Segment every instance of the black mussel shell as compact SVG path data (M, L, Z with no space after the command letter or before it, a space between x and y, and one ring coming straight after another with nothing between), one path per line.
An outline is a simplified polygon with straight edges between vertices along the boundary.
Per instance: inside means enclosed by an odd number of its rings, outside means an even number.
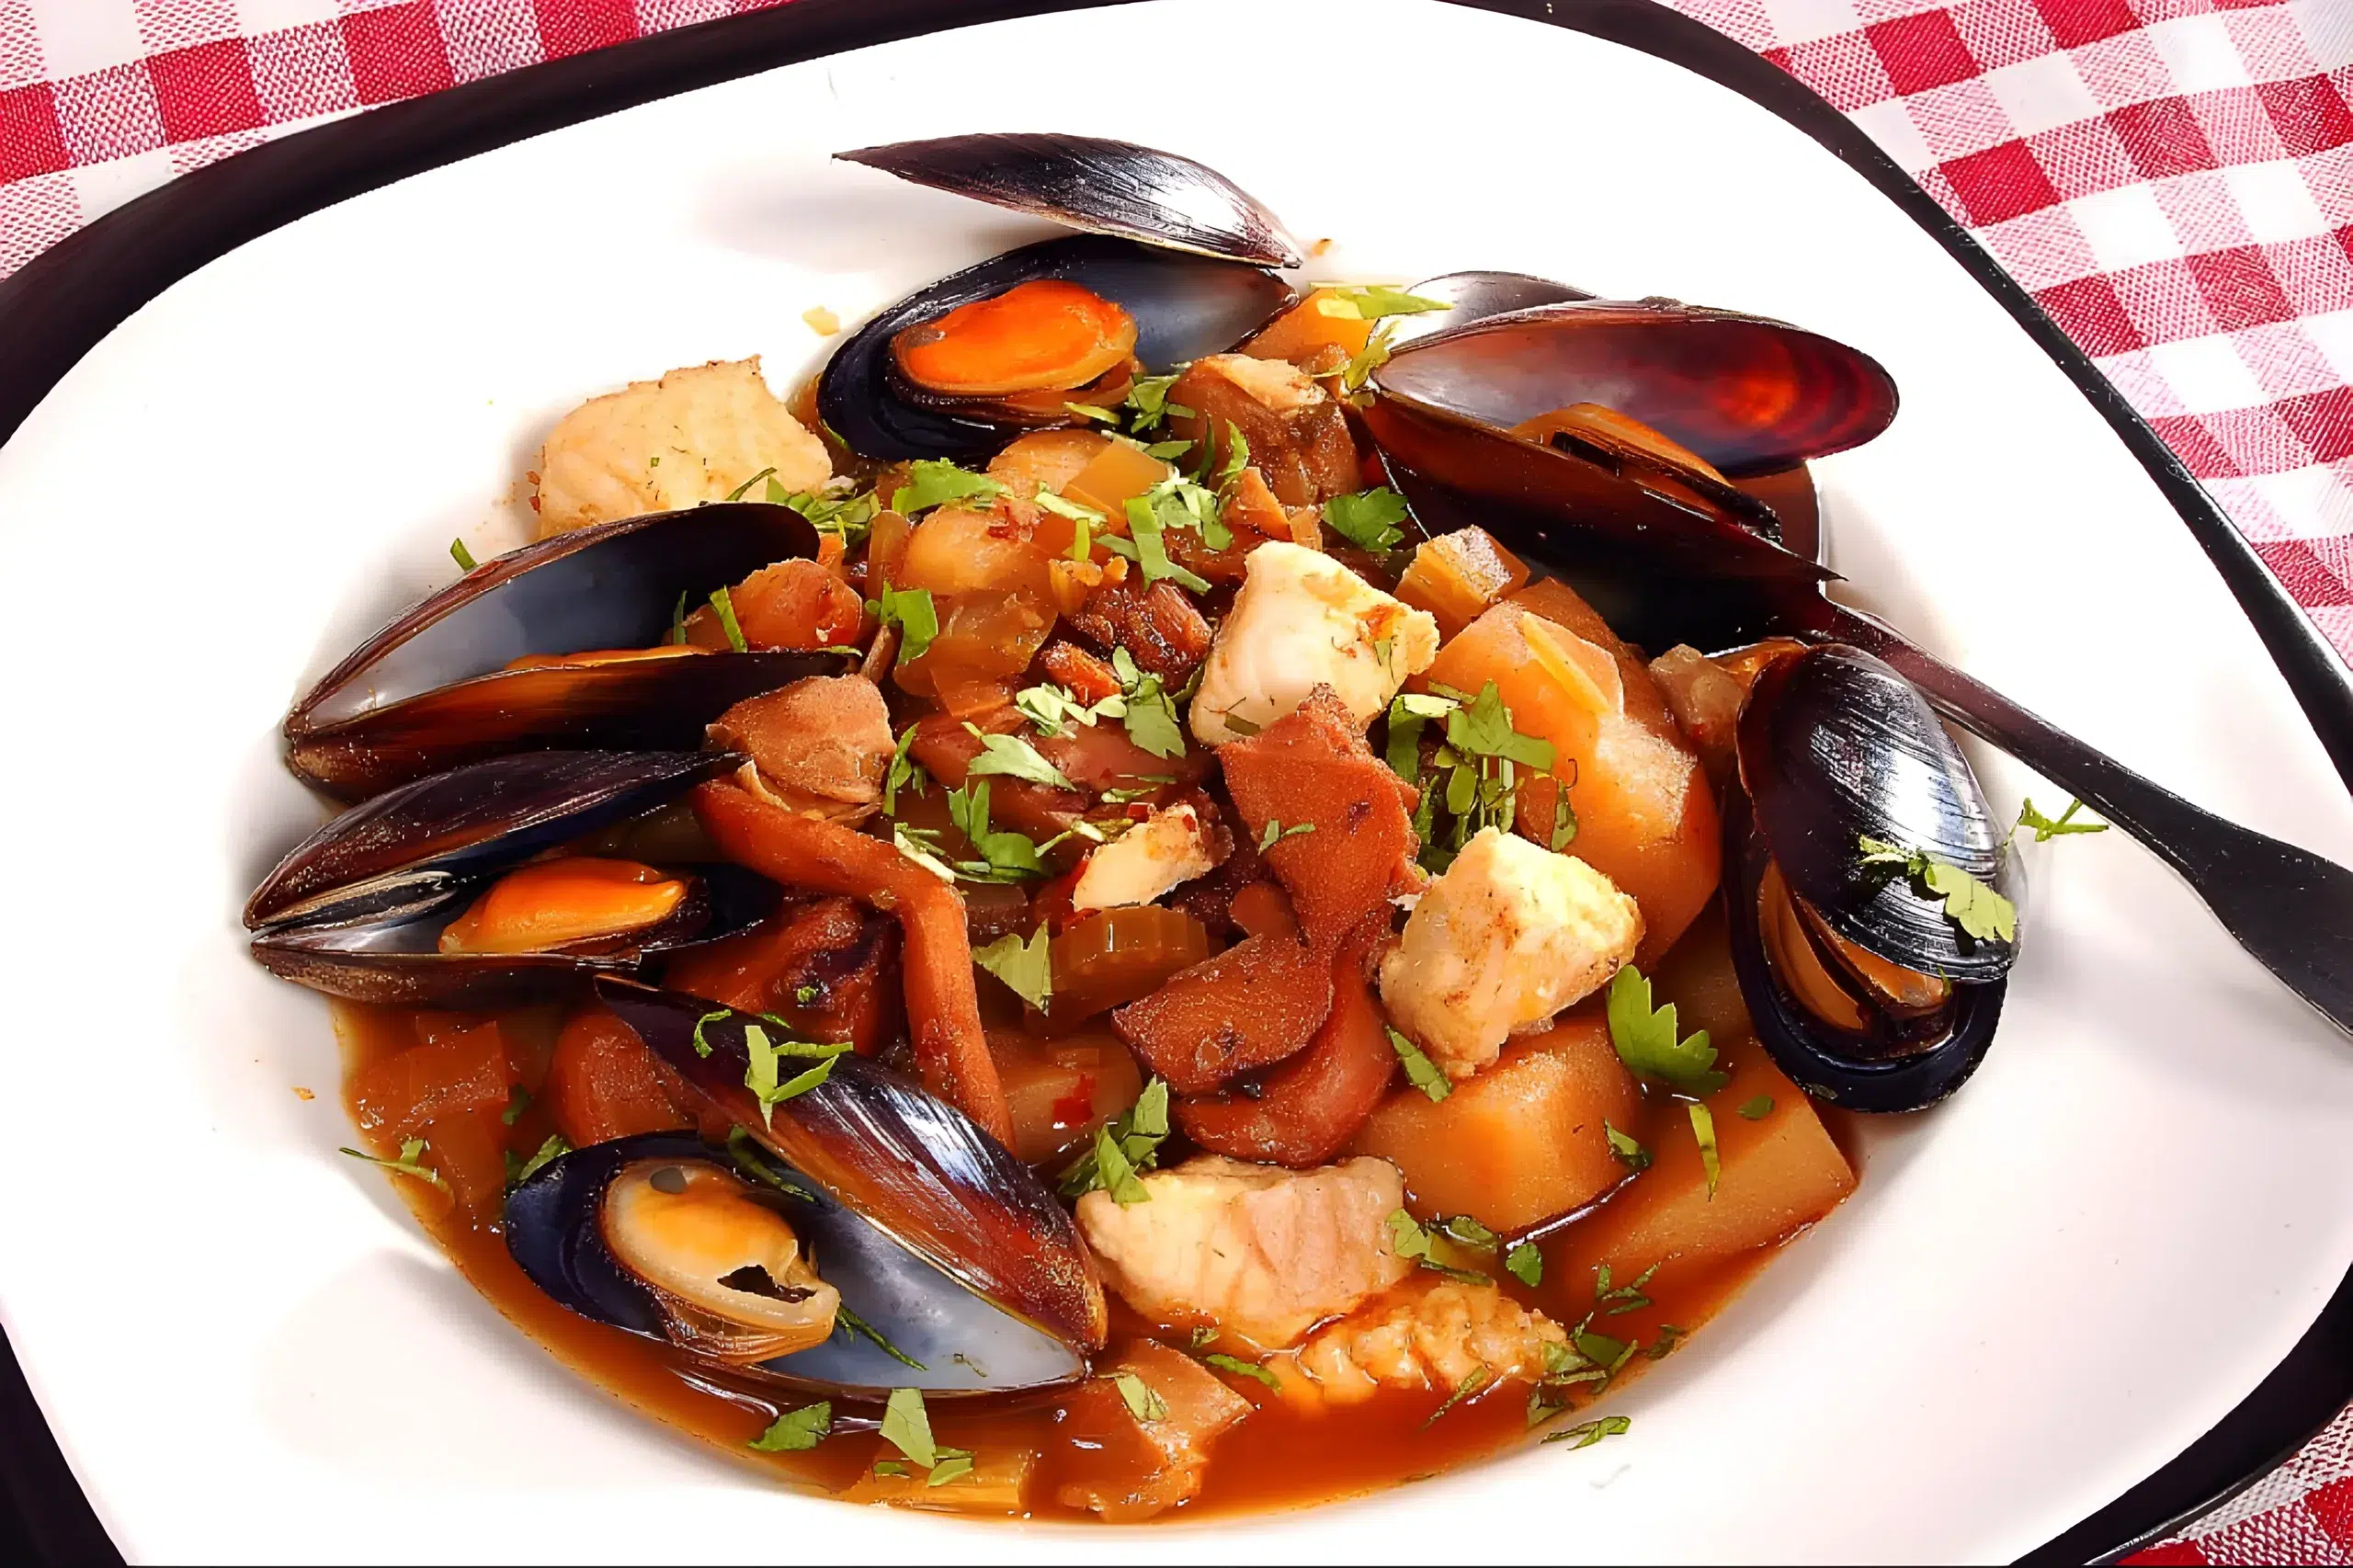
M842 1055L825 1083L774 1106L767 1118L746 1085L745 1028L762 1020L688 996L601 976L596 985L601 999L709 1103L844 1205L982 1298L1074 1346L1099 1348L1108 1330L1103 1290L1069 1213L1044 1182L961 1112L863 1057Z
M1897 389L1883 367L1857 349L1784 323L1671 301L1582 300L1498 314L1430 334L1394 354L1376 374L1381 389L1502 429L1581 402L1601 404L1652 427L1701 457L1730 478L1772 472L1864 443L1884 430L1897 411Z
M652 1339L665 1340L663 1311L646 1286L615 1259L603 1240L599 1214L606 1190L622 1169L647 1158L705 1162L733 1170L792 1224L819 1276L840 1292L844 1305L919 1368L899 1359L842 1322L825 1343L751 1368L759 1376L814 1391L881 1398L888 1390L908 1386L944 1395L997 1392L1070 1382L1086 1372L1084 1354L1063 1339L998 1310L826 1193L821 1184L755 1142L715 1148L687 1132L633 1136L571 1152L551 1162L508 1194L504 1228L509 1251L528 1277L551 1297L578 1314Z
M1022 283L1044 278L1072 281L1128 310L1138 326L1135 354L1151 372L1233 347L1290 303L1290 286L1263 267L1154 249L1121 238L1086 234L1050 241L1009 252L930 285L874 316L839 347L821 375L818 409L825 425L859 454L876 460L967 458L992 453L1021 432L1021 428L915 403L893 390L892 341L902 330L975 301L995 296Z
M1188 158L1124 142L1075 135L1040 134L974 134L881 145L836 153L837 158L886 171L905 180L1054 220L1090 233L1115 235L1166 248L1275 267L1301 266L1301 248L1267 208L1222 176Z
M1824 643L1776 662L1759 676L1744 707L1738 729L1739 768L1760 835L1793 892L1814 909L1839 936L1893 963L1961 983L1999 978L2016 958L2016 942L1972 937L1898 867L1866 862L1865 838L1951 866L2016 902L2015 856L1965 757L1920 693L1883 661L1847 644Z
M1724 804L1731 956L1759 1041L1784 1073L1812 1096L1857 1111L1890 1113L1921 1109L1952 1094L1977 1069L1994 1040L2006 990L2006 978L1953 985L1951 1001L1941 1018L1941 1035L1931 1043L1895 1053L1872 1054L1874 1043L1856 1039L1815 1017L1791 996L1774 973L1758 925L1759 890L1771 856L1762 835L1755 832L1747 800L1735 792Z
M577 949L517 954L443 953L437 948L439 936L480 892L480 883L404 916L348 926L278 927L256 937L251 945L256 960L278 976L323 994L370 1005L479 1011L524 1006L578 995L595 973L636 974L649 962L674 951L746 932L776 913L782 892L774 883L737 866L715 863L677 869L691 880L689 898L657 926Z
M1413 285L1407 291L1419 298L1444 301L1449 309L1392 317L1388 323L1392 350L1405 343L1495 316L1539 306L1595 298L1586 290L1530 275L1512 272L1466 271L1438 276Z
M298 924L313 927L392 921L417 915L522 860L676 799L697 783L734 771L744 760L731 754L552 751L518 754L470 764L400 788L345 812L314 832L279 862L248 901L243 916L249 930Z
M481 757L521 750L587 746L685 750L700 744L703 727L733 703L813 675L840 673L840 657L813 653L723 653L509 671L519 657L654 647L668 637L682 593L688 609L767 564L818 553L815 528L791 507L738 502L620 519L542 540L486 562L398 618L346 658L293 708L285 723L291 768L335 796L351 801Z

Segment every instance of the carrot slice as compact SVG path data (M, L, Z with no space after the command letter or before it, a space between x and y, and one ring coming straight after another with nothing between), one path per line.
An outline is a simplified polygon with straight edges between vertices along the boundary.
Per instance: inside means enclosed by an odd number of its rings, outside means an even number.
M904 933L904 989L910 1032L925 1086L958 1108L1002 1142L1011 1142L1012 1128L1007 1104L983 1033L964 907L951 888L889 844L829 821L793 812L760 801L730 782L699 786L691 799L696 816L723 855L785 885L850 895L898 918Z

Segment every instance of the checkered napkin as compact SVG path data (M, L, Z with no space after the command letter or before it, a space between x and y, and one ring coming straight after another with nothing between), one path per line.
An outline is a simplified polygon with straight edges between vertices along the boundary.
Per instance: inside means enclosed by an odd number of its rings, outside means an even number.
M1682 9L1768 56L1847 113L1982 241L2091 356L2211 491L2341 653L2353 650L2353 0L1671 0ZM177 175L282 133L372 106L779 0L0 0L0 276L96 217ZM2353 1562L2353 1415L2244 1498L2142 1562Z

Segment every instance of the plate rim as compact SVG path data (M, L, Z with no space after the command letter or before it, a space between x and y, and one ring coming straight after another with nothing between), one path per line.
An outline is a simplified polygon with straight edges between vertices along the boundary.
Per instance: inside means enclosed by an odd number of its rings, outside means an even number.
M787 5L713 20L516 70L287 135L183 176L103 216L0 282L0 446L89 350L164 290L234 248L327 206L469 156L645 103L842 51L1019 17L1135 4L1137 0L792 0ZM1433 0L1596 37L1685 68L1777 115L1847 164L1928 234L2005 310L2097 410L2165 496L2250 621L2339 775L2353 790L2353 686L2331 648L2181 460L1991 254L1845 114L1759 53L1655 0ZM2168 1463L2086 1519L2019 1560L2032 1563L2112 1562L2240 1494L2279 1466L2353 1401L2353 1273L2348 1275L2291 1351L2238 1405ZM56 1562L122 1561L51 1433L5 1335L0 1335L1 1498L15 1503L34 1551Z

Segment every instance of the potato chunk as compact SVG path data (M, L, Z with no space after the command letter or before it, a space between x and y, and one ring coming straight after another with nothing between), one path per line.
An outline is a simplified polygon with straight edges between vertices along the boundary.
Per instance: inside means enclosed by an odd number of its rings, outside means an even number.
M1352 1144L1355 1152L1388 1160L1402 1172L1414 1210L1424 1215L1468 1213L1497 1232L1516 1231L1588 1203L1625 1176L1626 1168L1609 1150L1604 1124L1626 1131L1637 1125L1641 1106L1638 1087L1617 1056L1601 1019L1578 1017L1551 1031L1511 1043L1495 1064L1436 1104L1415 1089L1400 1089L1381 1106Z
M1332 687L1361 731L1382 711L1406 677L1428 668L1438 653L1438 628L1434 619L1374 588L1332 558L1295 544L1269 541L1248 556L1245 580L1211 650L1189 716L1193 734L1207 744L1217 745L1265 727L1298 707L1317 686Z
M831 477L830 460L821 439L804 428L770 390L755 358L673 370L660 379L594 399L564 416L547 438L539 461L538 530L541 538L607 520L721 501L767 468L788 492L815 491Z
M1585 862L1491 827L1481 830L1415 903L1399 945L1381 966L1380 992L1391 1017L1457 1082L1491 1064L1508 1036L1543 1022L1596 989L1632 956L1643 926L1637 904Z
M1415 1266L1392 1252L1385 1221L1404 1201L1397 1169L1379 1160L1359 1158L1306 1173L1201 1155L1176 1168L1151 1172L1141 1177L1150 1199L1123 1205L1100 1190L1079 1199L1077 1220L1110 1285L1137 1311L1161 1323L1208 1324L1266 1348L1286 1346L1324 1318L1337 1315L1405 1276Z

